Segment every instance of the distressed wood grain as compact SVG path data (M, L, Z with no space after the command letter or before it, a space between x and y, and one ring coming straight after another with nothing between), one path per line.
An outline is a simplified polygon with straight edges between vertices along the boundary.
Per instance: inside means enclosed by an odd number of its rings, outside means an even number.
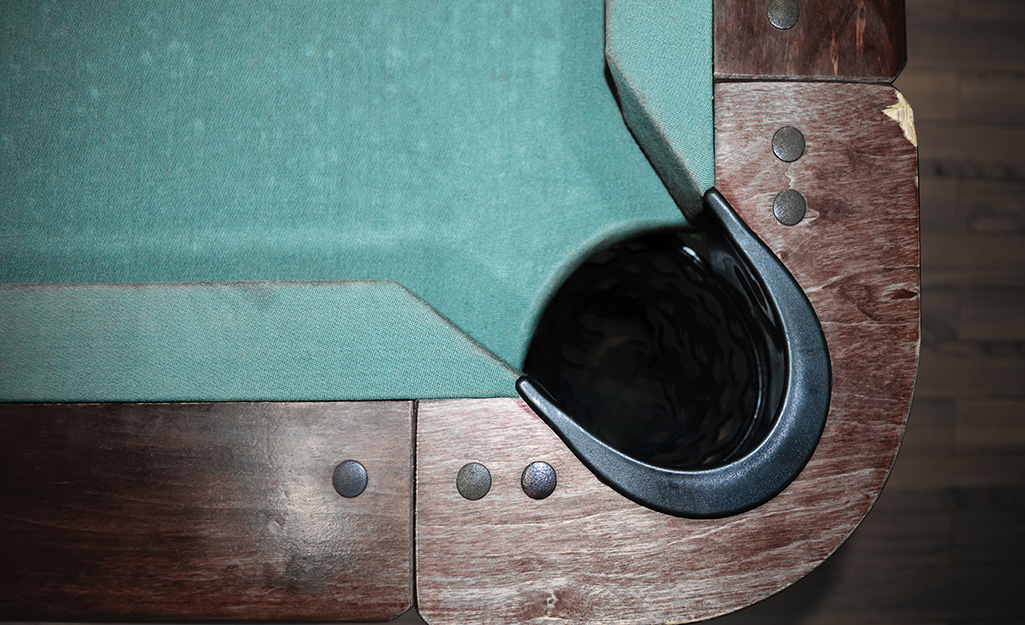
M411 605L411 402L353 402L349 403L264 403L0 405L0 440L7 441L0 462L0 617L4 620L188 620L293 621L388 620ZM358 459L368 470L368 488L357 498L342 499L332 487L333 468L346 459Z
M714 0L714 71L716 79L798 80L832 80L892 83L905 64L904 0L862 0L858 2L836 2L825 0L799 2L801 14L796 26L786 30L775 29L767 18L767 0Z
M893 88L876 85L720 83L717 87L717 186L751 227L787 265L807 293L822 322L830 351L835 382L824 436L807 467L782 494L751 511L725 519L700 520L669 517L634 504L600 482L525 405L515 399L421 401L418 413L416 536L418 607L431 625L454 623L657 623L705 619L747 606L788 586L816 567L845 540L872 506L889 472L903 433L914 382L919 343L918 216L915 149L900 124L884 112L899 102ZM521 491L519 478L524 466L541 459L558 471L558 487L550 498L534 502ZM473 460L490 467L493 491L479 501L464 501L455 490L455 476L462 465ZM779 190L799 188L808 198L809 216L794 228L780 225L772 215L771 199ZM805 156L789 165L772 156L770 139L777 128L791 123L805 131L808 147Z

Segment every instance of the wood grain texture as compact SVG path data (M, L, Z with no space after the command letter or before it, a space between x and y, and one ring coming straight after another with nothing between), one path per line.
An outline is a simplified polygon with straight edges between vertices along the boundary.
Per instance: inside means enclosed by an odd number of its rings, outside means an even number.
M836 2L832 0L799 0L801 16L794 28L783 30L775 28L767 19L767 0L714 0L714 71L716 79L803 80L834 80L890 83L900 72L905 63L904 0L861 0L857 2Z
M411 605L411 402L353 402L349 403L271 403L0 405L0 441L6 442L0 461L0 620L207 620L282 621L389 620ZM368 469L368 489L354 499L341 498L332 487L333 468L345 459L357 459Z
M1022 299L1022 256L1008 253L1013 245L1025 247L1025 152L1015 147L1025 123L1014 121L1013 111L1025 112L1025 94L1001 67L1025 69L1025 55L1012 49L1025 50L1025 4L1017 0L907 0L909 62L895 84L914 106L920 144L922 229L935 236L922 236L922 353L913 405L895 467L876 505L851 538L818 569L779 595L717 621L714 625L1005 624L1025 622L1025 607L1020 599L1025 568L1025 478L1020 459L1025 456L1025 345L1017 332L1025 307L1012 318L1005 313ZM994 92L986 102L975 96L962 100L960 95L975 88L986 78ZM878 549L865 547L884 535L894 537ZM919 538L909 538L925 523ZM967 239L968 253L958 248Z
M749 512L724 519L704 520L674 518L640 507L602 484L526 406L517 400L442 400L421 402L418 413L416 535L418 607L428 623L656 623L705 619L747 606L790 585L818 565L843 542L870 509L890 471L904 428L914 383L919 341L918 223L915 150L898 123L883 111L898 102L891 87L875 85L721 83L717 87L717 186L757 234L780 256L807 292L823 324L833 365L834 387L826 429L811 461L795 482L776 498ZM520 471L531 461L544 460L558 471L558 487L550 499L530 501L519 487ZM457 470L470 460L488 465L494 481L493 491L480 501L464 501L454 489ZM775 222L770 204L775 192L792 186L808 197L809 216L798 226L786 227ZM772 156L770 140L776 129L790 123L804 130L808 146L805 156L789 165Z

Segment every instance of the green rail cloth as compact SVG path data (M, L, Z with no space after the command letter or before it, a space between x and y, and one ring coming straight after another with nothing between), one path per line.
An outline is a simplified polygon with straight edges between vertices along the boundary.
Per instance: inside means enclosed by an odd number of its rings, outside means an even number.
M491 356L400 285L386 282L329 283L248 283L105 285L2 285L0 293L0 401L186 401L200 398L211 401L309 400L452 397L473 390L478 397L510 395L517 374Z
M606 0L606 56L611 75L617 87L624 117L684 213L691 218L700 211L703 193L714 184L712 55L710 30L694 26L712 23L712 2L696 2L692 0Z
M400 283L500 360L516 368L522 363L538 315L567 272L601 244L637 231L682 222L680 211L627 128L605 75L603 7L599 1L541 0L414 2L407 0L352 2L339 0L191 2L160 0L26 1L0 3L0 283L139 283L386 280ZM455 376L462 384L434 387L439 376L410 374L398 390L386 382L375 392L354 391L360 384L333 384L336 399L455 395L476 396L494 392L494 377ZM711 92L711 1L689 2L707 8L687 23L671 23L700 68L683 76ZM258 336L237 345L238 366L196 371L193 381L228 389L242 366L260 367ZM0 378L5 397L102 398L100 393L62 396L21 386ZM396 324L434 345L442 330L386 317L380 323ZM299 399L253 372L269 386L249 388L253 398ZM145 399L169 398L188 386L154 380ZM127 360L92 385L112 389L118 377L137 375ZM710 137L711 110L694 108L693 132ZM457 371L488 367L478 351L455 350L468 358ZM693 179L709 184L710 144ZM391 345L363 342L372 362ZM425 372L438 363L409 362L408 372ZM15 302L4 303L5 315L22 315ZM73 369L55 361L53 371L76 376ZM161 345L160 337L139 337L142 345ZM647 62L680 61L655 54ZM214 399L195 390L188 399Z

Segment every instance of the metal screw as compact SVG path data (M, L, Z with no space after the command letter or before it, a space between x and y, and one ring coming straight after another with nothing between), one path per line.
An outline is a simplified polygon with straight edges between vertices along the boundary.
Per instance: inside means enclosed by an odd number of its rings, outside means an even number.
M465 498L469 500L478 500L484 497L489 491L492 484L491 474L485 466L479 463L472 462L463 466L457 474L456 485L458 492Z
M776 218L782 225L792 226L798 224L805 216L807 209L807 203L803 195L798 191L791 189L787 189L777 194L773 201L773 211Z
M368 475L364 466L360 463L354 460L347 460L337 465L334 471L332 480L335 490L342 496L348 498L353 498L359 496L366 488L368 481Z
M804 134L798 129L792 126L786 126L777 130L773 136L772 141L772 149L775 155L781 160L785 162L792 162L798 160L803 155L806 146Z
M554 468L550 465L544 462L533 462L524 469L521 478L521 484L524 491L528 496L534 499L543 499L552 494L556 487L557 483L557 477Z
M767 15L770 22L775 28L782 30L790 29L796 25L800 17L800 8L796 0L770 0L767 10Z

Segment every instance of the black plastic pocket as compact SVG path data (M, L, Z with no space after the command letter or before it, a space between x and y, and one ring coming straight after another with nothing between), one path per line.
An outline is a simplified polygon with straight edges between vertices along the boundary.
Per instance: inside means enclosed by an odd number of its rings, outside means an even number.
M739 513L763 503L783 490L807 463L821 435L828 410L831 380L828 350L815 312L790 273L746 226L714 188L705 194L705 209L691 228L650 233L619 243L595 255L570 276L548 306L539 323L518 386L520 394L599 478L638 503L670 514L693 517L719 517Z

